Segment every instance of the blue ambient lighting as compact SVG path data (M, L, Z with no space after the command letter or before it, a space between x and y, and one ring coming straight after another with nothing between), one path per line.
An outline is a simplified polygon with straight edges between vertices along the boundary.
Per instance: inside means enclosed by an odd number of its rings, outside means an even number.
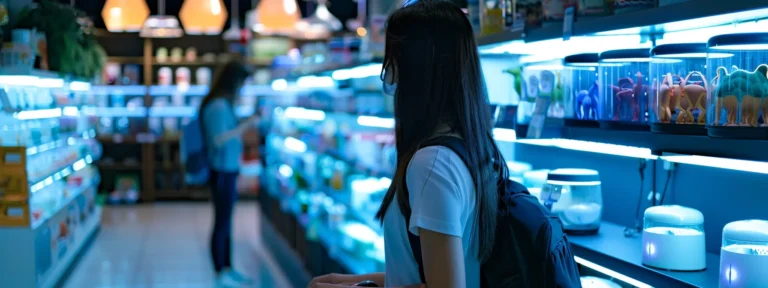
M502 142L514 142L517 140L516 136L516 132L514 129L498 128L494 128L492 131L494 140Z
M557 138L555 139L520 139L514 142L518 143L542 146L554 147L564 149L587 152L604 154L627 157L639 158L652 160L656 160L658 156L652 154L650 149L646 148L627 146L612 144L586 141L566 139Z
M575 261L579 264L603 274L639 288L653 288L649 285L607 268L599 265L577 256L574 256Z
M722 158L705 156L691 155L675 155L671 156L660 156L662 160L675 163L693 165L716 168L764 174L768 174L768 163L764 162L734 159Z

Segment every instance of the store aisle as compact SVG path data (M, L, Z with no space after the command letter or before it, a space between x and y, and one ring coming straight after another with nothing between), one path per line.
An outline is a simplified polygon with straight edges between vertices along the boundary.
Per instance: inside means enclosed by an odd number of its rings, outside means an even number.
M101 230L88 250L82 257L64 284L68 288L115 287L214 287L214 274L210 260L208 243L212 217L212 208L210 203L167 203L130 206L108 206L104 208ZM237 267L257 281L256 287L288 287L285 276L275 263L273 256L261 248L261 238L259 234L259 214L256 202L240 202L235 213L234 260Z

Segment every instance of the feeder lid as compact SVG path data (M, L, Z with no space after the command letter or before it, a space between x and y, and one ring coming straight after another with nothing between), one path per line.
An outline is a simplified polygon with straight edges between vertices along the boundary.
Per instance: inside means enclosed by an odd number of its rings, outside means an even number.
M702 213L695 209L677 205L662 205L660 206L653 206L645 210L644 215L644 221L651 221L656 223L660 223L674 225L701 225L704 221L704 217Z
M713 36L708 40L707 47L711 49L723 49L746 50L768 50L768 33L738 33L734 34L728 34ZM744 47L750 45L756 45L756 47Z
M658 56L674 57L675 56L681 58L706 58L707 43L682 43L680 44L670 44L660 45L655 47L651 49L651 55L655 57Z
M723 229L723 239L748 242L767 243L768 241L768 221L762 220L740 220L742 221L729 222Z
M599 53L583 53L581 54L577 54L566 56L564 59L564 63L567 65L571 64L575 65L588 66L597 66L599 59Z
M617 60L626 59L630 62L638 62L639 59L650 58L650 49L644 48L638 48L634 49L629 49L613 50L605 51L599 54L599 59L602 60L612 59Z
M596 182L595 185L600 184L600 179L599 174L596 170L576 168L562 168L550 171L547 176L547 182L553 181L564 182L575 182L579 183L588 182Z

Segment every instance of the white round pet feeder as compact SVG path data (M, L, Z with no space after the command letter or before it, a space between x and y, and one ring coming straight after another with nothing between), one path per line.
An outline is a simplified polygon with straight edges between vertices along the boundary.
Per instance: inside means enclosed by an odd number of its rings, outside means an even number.
M698 271L706 268L706 254L705 235L703 226L704 220L703 214L699 210L677 205L652 206L644 211L644 227L642 236L643 250L643 264L655 268L678 271Z
M768 221L762 220L743 220L729 223L724 227L721 252L720 267L720 283L719 287L748 288L768 287Z

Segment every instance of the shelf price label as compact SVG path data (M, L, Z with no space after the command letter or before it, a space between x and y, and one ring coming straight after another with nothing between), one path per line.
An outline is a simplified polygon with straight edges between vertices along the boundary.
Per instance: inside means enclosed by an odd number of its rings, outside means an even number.
M563 31L563 40L566 41L570 39L570 38L573 34L573 25L574 21L575 7L571 6L571 7L566 8L564 12Z

